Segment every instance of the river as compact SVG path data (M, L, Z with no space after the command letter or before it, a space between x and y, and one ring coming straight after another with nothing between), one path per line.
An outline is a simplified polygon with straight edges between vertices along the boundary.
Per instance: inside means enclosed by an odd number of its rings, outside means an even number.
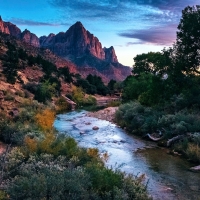
M137 176L144 174L145 179L144 184L147 184L147 188L150 195L157 200L200 200L200 173L195 173L188 170L194 165L178 157L167 154L167 150L163 148L158 148L155 143L149 141L145 141L132 135L128 135L125 131L114 124L104 120L86 116L87 111L81 110L83 111L74 111L64 114L57 115L54 126L60 133L64 133L74 138L81 147L98 148L100 153L108 152L109 158L106 164L109 167L120 169L122 171L133 174ZM97 130L93 130L94 125L100 128Z

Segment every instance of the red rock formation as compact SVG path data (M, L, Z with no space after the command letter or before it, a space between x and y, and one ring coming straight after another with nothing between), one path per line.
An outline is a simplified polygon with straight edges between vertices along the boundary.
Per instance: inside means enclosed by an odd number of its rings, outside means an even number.
M113 47L107 48L103 48L100 42L97 37L96 37L84 28L81 22L77 22L73 25L65 32L61 32L56 35L54 34L50 34L47 36L43 36L39 38L34 34L27 30L27 29L21 33L21 30L15 25L9 22L3 22L0 16L0 32L6 33L16 37L35 47L42 47L50 50L57 55L62 57L62 58L55 58L52 55L48 57L57 65L61 67L68 66L72 72L76 73L78 69L78 71L81 75L85 76L89 74L94 74L100 76L107 83L110 79L114 79L120 81L124 79L131 74L131 69L122 65L119 63ZM62 59L63 57L66 61Z
M106 48L104 47L105 56L105 60L109 61L110 62L118 62L117 55L116 57L115 51L113 46L109 47L111 48Z
M7 25L3 22L1 16L0 17L0 32L7 34L10 34L10 32Z
M66 59L69 59L77 65L79 73L84 76L91 74L101 76L104 81L107 82L111 79L114 79L119 81L124 80L127 76L131 74L131 69L120 64L115 53L113 46L109 48L103 48L97 37L96 37L84 28L81 22L77 22L69 28L66 32L61 32L56 35L52 34L48 36L42 36L40 39L40 43L41 47L49 49L56 54Z
M75 57L78 57L89 53L94 56L100 59L105 60L105 53L103 48L97 37L96 37L84 28L81 22L77 22L69 28L65 33L61 32L56 35L51 34L47 37L41 37L40 40L41 47L48 48L55 53L60 56L65 57L71 55Z
M4 22L4 24L8 27L9 31L9 34L13 36L18 38L20 36L21 32L21 30L15 25L9 22Z
M37 36L26 29L25 31L21 32L21 30L15 25L9 22L4 22L0 16L0 32L2 32L10 35L22 40L31 45L36 47L40 47L39 38Z
M21 39L27 43L35 47L40 47L39 38L37 36L26 29L21 33L20 38Z

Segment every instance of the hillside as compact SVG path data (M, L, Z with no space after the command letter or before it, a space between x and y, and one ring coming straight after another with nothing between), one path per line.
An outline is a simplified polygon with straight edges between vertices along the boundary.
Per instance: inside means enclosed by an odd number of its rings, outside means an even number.
M55 55L51 52L47 50L43 50L32 46L9 35L0 33L0 103L1 109L8 113L13 112L26 100L34 99L37 92L41 86L47 81L49 85L45 87L49 87L54 84L54 90L52 96L58 97L61 95L65 95L71 91L71 85L62 78L64 76L60 74L63 68L69 69L70 73L77 73L76 67L74 64L59 57Z

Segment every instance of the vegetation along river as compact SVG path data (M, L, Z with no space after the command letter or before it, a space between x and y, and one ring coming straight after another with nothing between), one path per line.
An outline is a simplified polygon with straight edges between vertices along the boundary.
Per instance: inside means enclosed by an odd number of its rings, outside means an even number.
M83 110L81 111L74 111L64 114L58 115L54 123L54 127L61 133L64 133L74 138L81 147L98 148L100 153L108 152L109 158L106 164L109 168L117 169L117 168L127 173L131 173L137 176L144 174L145 179L144 184L147 184L147 188L150 195L155 199L169 200L178 199L183 200L187 199L196 200L200 199L200 173L195 173L188 170L194 165L180 158L167 154L167 149L158 148L154 142L144 141L134 136L128 134L122 129L110 122L91 117L86 116L87 112ZM100 128L97 130L93 130L94 125Z

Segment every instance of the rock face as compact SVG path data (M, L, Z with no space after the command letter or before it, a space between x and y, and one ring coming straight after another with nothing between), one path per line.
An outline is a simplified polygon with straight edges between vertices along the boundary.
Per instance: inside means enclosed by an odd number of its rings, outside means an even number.
M4 22L1 17L0 15L0 32L11 35L17 37L19 37L20 33L21 35L21 30L15 25L9 22Z
M114 49L112 46L109 48L102 48L102 46L97 37L96 37L84 28L81 22L77 22L69 28L65 33L61 32L56 35L50 33L48 37L44 36L40 37L40 43L41 47L50 49L52 51L56 54L63 57L69 57L71 56L75 58L78 57L88 54L92 55L102 60L106 60L110 62L118 62L116 54Z
M20 34L20 39L21 39L27 43L35 47L40 47L39 38L37 36L26 29Z
M100 42L97 37L96 37L84 28L81 22L77 22L73 25L65 32L61 32L57 34L50 34L47 36L43 36L39 38L34 34L27 30L27 29L22 32L17 26L9 22L5 22L0 18L0 32L6 33L11 35L35 47L41 47L51 51L64 59L72 65L73 62L77 66L75 72L77 69L79 73L85 77L89 74L97 75L101 77L104 82L109 82L110 78L119 81L124 80L127 76L131 74L131 69L119 63L113 46L109 48L103 48ZM76 67L72 66L71 68L73 69ZM66 63L65 61L61 63Z
M18 38L20 36L21 32L21 30L15 25L9 22L4 22L4 24L8 27L9 31L9 34L13 36Z
M100 42L99 41L96 37L84 28L81 22L77 22L69 28L65 33L63 32L58 33L57 35L51 34L47 37L43 36L40 39L40 43L41 47L49 49L55 53L60 56L65 57L70 55L74 57L79 57L87 53L88 54L89 53L94 56L100 59L105 59L105 53Z
M117 57L115 53L114 47L112 45L110 48L106 48L104 47L105 56L105 60L108 60L106 61L117 63L118 61Z
M0 32L2 32L10 35L22 40L31 45L36 47L40 47L39 38L37 36L26 29L25 31L21 32L21 30L15 25L9 22L4 22L0 16Z
M7 25L3 22L1 16L0 17L0 32L8 34L10 34L10 32Z
M66 32L61 32L56 35L52 34L45 36L40 37L40 45L41 47L49 49L56 54L66 59L70 59L73 62L79 67L78 70L84 77L89 74L93 74L101 76L103 80L108 81L111 79L114 79L119 81L124 80L127 76L131 74L131 69L122 65L119 63L113 46L109 48L103 48L100 42L97 37L96 37L84 28L81 22L77 22L69 28Z

